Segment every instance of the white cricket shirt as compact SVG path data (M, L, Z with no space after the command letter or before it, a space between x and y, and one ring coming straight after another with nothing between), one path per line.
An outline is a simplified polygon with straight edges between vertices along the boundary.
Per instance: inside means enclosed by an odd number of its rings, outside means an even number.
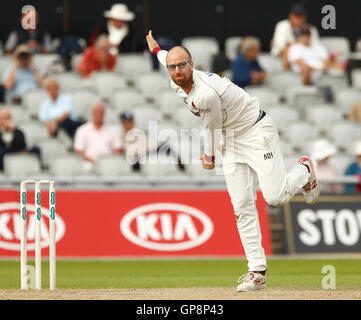
M213 73L193 70L193 86L188 96L183 89L171 80L171 86L187 105L190 111L197 116L201 117L205 129L209 129L211 134L211 139L205 139L204 153L208 156L215 156L215 148L219 142L215 136L215 130L220 129L223 135L232 135L236 136L240 135L252 126L256 121L260 113L260 106L257 98L251 96L241 88L234 84L228 78L223 78ZM166 67L166 58L168 51L164 50L160 50L157 55L159 62Z

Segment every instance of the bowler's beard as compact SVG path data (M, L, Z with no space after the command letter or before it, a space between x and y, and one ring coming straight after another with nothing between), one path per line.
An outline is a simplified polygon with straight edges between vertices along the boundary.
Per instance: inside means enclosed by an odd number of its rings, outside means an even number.
M192 74L187 80L187 78L185 75L184 77L180 79L176 79L177 76L175 75L172 79L174 83L175 83L179 86L183 88L188 86L191 81L192 83Z

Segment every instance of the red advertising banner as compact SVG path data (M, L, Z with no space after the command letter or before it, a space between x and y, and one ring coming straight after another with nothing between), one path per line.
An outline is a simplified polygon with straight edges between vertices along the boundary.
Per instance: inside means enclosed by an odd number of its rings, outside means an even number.
M157 256L235 256L244 255L230 199L226 191L199 191L187 190L167 191L163 190L147 191L100 191L56 190L56 249L57 257L122 257ZM20 241L19 190L0 190L0 256L19 256ZM258 193L257 207L259 212L264 248L267 255L272 253L267 207L261 193ZM28 192L28 255L34 256L35 217L34 212L34 192ZM42 212L43 216L41 230L43 255L48 256L48 195L45 189L42 193Z

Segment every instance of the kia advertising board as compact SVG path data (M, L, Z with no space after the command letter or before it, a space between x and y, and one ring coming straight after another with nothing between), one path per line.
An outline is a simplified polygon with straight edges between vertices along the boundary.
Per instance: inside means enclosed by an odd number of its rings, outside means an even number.
M312 206L305 203L302 197L297 196L289 204L284 207L284 220L286 228L286 235L288 251L291 253L323 253L346 252L361 252L361 196L341 196L320 196L318 202Z
M166 256L235 256L244 255L237 229L231 203L227 192L223 190L216 191L100 191L56 190L56 236L58 257L107 257ZM0 195L0 256L19 256L20 240L19 191L14 190L1 190ZM272 253L267 209L263 197L259 193L257 203L260 214L260 221L263 237L263 243L267 256ZM34 255L34 234L35 226L33 192L28 192L28 247L30 255ZM43 254L48 255L48 193L43 191L42 195L43 217L41 230Z

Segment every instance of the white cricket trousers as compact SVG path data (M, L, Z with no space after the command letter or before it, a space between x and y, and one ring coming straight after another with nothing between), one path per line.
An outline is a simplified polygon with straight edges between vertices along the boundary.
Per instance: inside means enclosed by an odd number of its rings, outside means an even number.
M222 149L223 159L223 169L228 190L236 217L237 227L248 262L249 271L263 271L267 269L266 258L262 244L262 239L256 203L257 177L260 188L267 203L274 206L278 206L287 202L307 183L309 176L307 168L300 164L296 164L288 174L286 171L278 133L273 120L266 114L261 120L243 134L234 138L226 136Z

